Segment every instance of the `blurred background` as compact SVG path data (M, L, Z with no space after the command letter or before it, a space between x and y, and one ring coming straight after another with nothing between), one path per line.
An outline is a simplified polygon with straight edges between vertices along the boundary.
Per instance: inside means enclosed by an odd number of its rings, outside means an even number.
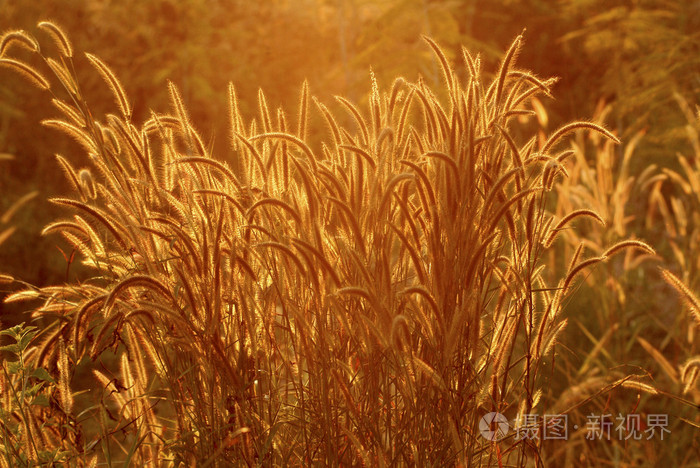
M694 106L700 99L700 1L676 0L331 0L99 0L46 1L0 0L0 31L23 29L35 34L37 22L47 18L61 25L74 43L76 69L93 110L114 113L112 95L81 52L93 52L108 64L121 80L134 107L134 123L140 124L154 112L169 111L166 80L172 80L181 90L193 122L218 157L228 157L227 82L235 84L243 113L252 118L256 115L260 88L273 109L281 105L290 116L296 112L302 82L307 79L312 93L333 110L337 108L332 96L341 94L360 104L370 87L370 68L375 72L380 88L387 89L397 75L414 81L420 75L431 85L441 81L439 69L421 34L434 38L461 70L461 45L480 55L488 71L495 72L499 59L516 36L526 29L525 44L517 66L534 71L540 77L559 76L552 100L543 102L549 117L545 124L549 131L570 120L590 118L609 104L605 124L625 140L642 131L645 135L632 163L633 171L652 163L673 167L677 153L688 151L687 120L677 102L678 95ZM41 237L43 226L63 214L45 199L63 194L68 187L53 155L63 154L78 168L88 163L80 148L59 132L41 127L39 121L59 114L49 104L51 96L30 86L10 70L0 72L0 153L15 155L13 161L3 161L0 170L0 214L24 194L36 190L40 194L12 218L17 230L0 248L0 270L38 286L80 280L80 269L66 264L71 252L57 236ZM0 305L3 325L16 324L27 304ZM320 138L325 130L319 119L309 138ZM1 296L14 288L3 284Z

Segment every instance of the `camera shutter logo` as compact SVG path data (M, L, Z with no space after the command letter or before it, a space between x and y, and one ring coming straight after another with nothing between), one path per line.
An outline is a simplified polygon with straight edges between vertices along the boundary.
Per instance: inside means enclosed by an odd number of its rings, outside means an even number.
M479 430L483 438L492 441L497 441L505 437L509 430L509 424L507 418L503 415L497 412L491 412L482 417L479 423Z

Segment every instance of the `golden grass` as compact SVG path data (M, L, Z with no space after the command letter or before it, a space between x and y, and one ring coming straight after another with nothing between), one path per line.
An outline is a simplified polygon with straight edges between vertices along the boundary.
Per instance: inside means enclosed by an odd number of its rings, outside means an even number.
M675 275L668 270L662 269L661 272L664 280L676 290L686 305L697 321L700 321L700 301L694 293Z
M67 450L78 458L152 466L251 464L276 465L489 465L497 455L504 464L525 466L541 456L543 448L516 441L500 450L477 433L478 418L489 411L500 411L512 418L531 413L540 400L558 340L567 324L560 312L577 274L626 248L655 251L642 241L622 240L598 256L582 259L583 247L570 254L568 272L549 267L546 256L555 236L577 218L589 217L604 225L610 216L594 209L569 210L555 226L546 208L556 176L569 174L562 162L573 153L549 154L566 134L590 129L617 143L617 138L598 123L576 122L556 130L538 149L534 138L522 143L511 133L515 118L530 117L529 102L554 84L513 68L523 37L515 39L492 82L483 81L480 60L463 51L469 78L462 84L438 45L426 38L442 69L445 85L440 91L398 78L389 93L382 93L372 74L368 113L340 96L337 101L351 116L357 129L343 128L327 106L314 100L331 133L319 154L307 140L310 89L303 85L296 125L287 124L284 111L272 112L261 92L258 119L246 124L240 114L233 85L229 88L232 154L211 156L191 123L183 100L174 83L169 83L173 115L155 115L140 127L131 121L132 107L116 76L97 56L86 55L113 92L119 113L98 122L85 103L71 69L73 50L65 34L53 23L39 23L58 45L62 64L39 52L60 86L53 86L32 66L3 56L0 61L49 89L62 117L43 122L77 140L91 156L92 167L76 171L65 157L57 158L77 197L51 200L74 210L73 218L52 223L44 233L60 233L80 251L95 277L79 283L16 293L10 300L39 296L45 303L32 314L50 320L34 358L37 366L58 367L61 412L73 416L81 397L70 391L71 374L85 357L102 392L99 403L81 413L81 430L99 426L101 434L80 445L45 441L46 448ZM647 384L621 379L619 385L654 393ZM35 40L17 32L2 42ZM683 379L694 382L697 374L689 363ZM96 367L106 356L114 356L108 370Z

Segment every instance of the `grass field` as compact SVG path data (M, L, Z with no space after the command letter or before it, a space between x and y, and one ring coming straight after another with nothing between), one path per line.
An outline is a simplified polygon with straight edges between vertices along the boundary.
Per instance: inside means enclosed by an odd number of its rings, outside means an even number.
M430 37L424 40L442 77L439 87L399 77L383 90L372 72L362 105L343 97L321 103L304 84L295 109L272 108L261 91L255 118L243 117L235 85L228 87L229 151L215 153L200 134L177 85L167 82L171 108L154 110L143 123L133 118L134 105L113 70L97 56L74 49L64 30L49 21L39 23L37 37L22 31L7 32L0 41L1 74L22 74L56 112L36 133L71 138L81 146L86 167L79 167L72 155L55 155L72 195L50 199L65 214L44 228L42 234L62 238L72 247L65 252L66 268L82 272L66 283L39 287L5 274L2 281L19 288L5 302L26 302L31 310L22 326L4 327L0 460L2 466L578 466L697 466L699 452L700 356L695 338L700 312L696 293L699 261L700 117L682 97L677 98L695 154L679 154L673 164L641 167L632 163L644 132L623 141L607 127L604 105L591 118L546 131L548 115L542 101L556 83L517 66L522 37L516 38L494 71L484 71L481 59L466 49L455 64ZM86 60L113 95L110 114L93 113L73 64ZM1 242L12 234L14 217L36 193L18 193L2 219ZM320 119L327 131L321 140L310 133L311 119Z

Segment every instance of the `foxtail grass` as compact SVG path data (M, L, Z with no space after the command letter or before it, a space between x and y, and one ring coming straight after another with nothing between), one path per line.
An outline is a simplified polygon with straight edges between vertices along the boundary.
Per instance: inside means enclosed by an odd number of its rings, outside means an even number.
M398 79L385 94L372 74L367 110L340 97L337 105L353 119L352 128L341 126L332 107L315 101L331 138L317 146L307 141L310 90L303 85L295 126L259 94L259 117L250 123L241 116L234 85L230 87L231 153L213 156L201 141L175 83L169 83L172 113L155 114L141 126L133 121L132 104L115 74L97 56L86 54L114 95L118 112L98 121L81 94L73 70L74 51L66 35L54 23L39 23L54 41L60 55L57 59L34 47L53 75L51 84L36 67L3 55L0 62L48 89L61 116L43 123L77 140L90 157L91 167L75 170L67 156L57 158L74 189L74 197L51 200L72 210L74 216L50 224L45 234L60 234L76 248L95 276L79 283L17 293L8 300L38 297L45 301L32 315L51 320L37 339L36 365L58 363L61 407L68 413L78 403L69 388L71 367L86 360L102 393L97 404L83 414L102 434L74 449L81 455L148 466L171 464L356 465L528 465L541 457L541 445L510 439L503 449L478 434L481 416L497 410L512 420L535 411L547 383L543 375L556 357L556 344L567 323L560 313L577 275L624 248L651 249L639 241L616 244L604 255L584 259L578 249L567 272L549 268L546 255L556 234L580 216L607 222L606 216L591 209L563 212L557 225L546 207L555 196L554 181L569 174L561 162L570 154L551 152L571 132L590 129L617 143L613 133L590 121L564 125L539 145L535 136L522 142L513 132L518 120L534 115L528 104L539 95L549 95L552 82L514 68L523 37L515 39L492 82L484 79L479 58L463 51L468 78L461 80L436 42L426 39L442 71L444 84L433 90L426 82ZM14 33L2 41L35 44L29 35ZM114 356L110 370L96 367L106 355Z

